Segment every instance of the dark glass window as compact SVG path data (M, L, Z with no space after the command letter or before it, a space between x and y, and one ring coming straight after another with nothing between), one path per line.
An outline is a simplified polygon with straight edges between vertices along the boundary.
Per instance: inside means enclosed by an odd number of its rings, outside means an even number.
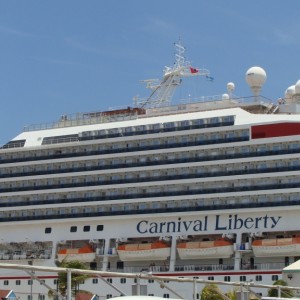
M86 232L90 231L90 227L91 226L87 225L83 227L83 231Z
M71 226L70 231L71 232L77 232L77 226Z
M46 229L45 227L45 233L47 234L51 233L52 229L51 227L47 227Z
M97 231L103 231L104 227L103 225L97 225Z

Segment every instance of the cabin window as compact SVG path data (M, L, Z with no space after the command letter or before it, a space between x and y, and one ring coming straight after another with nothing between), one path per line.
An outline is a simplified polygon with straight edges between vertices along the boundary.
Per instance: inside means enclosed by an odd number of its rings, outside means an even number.
M107 278L107 282L112 283L112 278Z
M299 147L300 146L296 143L291 144L289 145L289 149L298 149Z
M278 279L278 275L272 275L272 281L277 281Z
M28 280L28 285L32 285L33 284L33 280Z
M46 234L50 234L52 230L52 228L51 227L47 227L46 229L45 227L45 232Z
M187 120L183 120L185 121L181 121L180 124L181 127L185 127L189 126L190 122Z
M214 280L214 276L210 276L209 275L208 280Z
M230 276L225 276L224 279L225 282L230 282L231 280Z
M71 211L72 214L76 214L78 212L78 208L72 208Z
M163 298L169 298L169 294L163 294Z
M213 118L211 118L210 121L211 124L215 124L219 123L219 118L215 117Z
M9 285L9 281L8 280L4 280L4 285Z
M126 278L121 278L120 281L120 283L125 284L126 282Z
M99 231L103 231L104 227L104 225L97 225L97 229L95 230Z
M153 124L152 127L154 130L160 129L161 125L162 124Z
M112 295L111 294L107 294L106 297L106 299L108 299L112 298Z
M97 284L98 283L98 279L97 278L93 278L92 282L93 284Z
M77 226L71 226L70 231L71 232L77 232Z
M257 281L262 281L262 276L261 275L257 275L255 278L255 281L259 282Z
M21 285L21 280L16 280L16 285Z
M248 137L249 135L249 131L247 130L242 130L241 135L244 137Z
M90 226L89 225L85 225L83 228L84 233L85 232L89 232L90 230Z
M246 280L246 276L240 276L240 280L241 282L245 282Z
M192 120L192 125L195 126L200 126L207 122L207 120L205 119L200 119L196 120Z

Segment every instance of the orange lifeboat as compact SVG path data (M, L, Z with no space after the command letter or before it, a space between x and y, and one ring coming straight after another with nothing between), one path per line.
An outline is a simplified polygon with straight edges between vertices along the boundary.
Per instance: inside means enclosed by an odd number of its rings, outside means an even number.
M252 242L252 246L253 252L256 257L283 256L295 256L299 255L300 251L300 237L296 237L294 238L281 238L267 239L255 240Z
M207 241L201 241L179 242L177 245L177 249L180 259L192 259L223 258L229 258L234 252L233 244L231 241L220 239L221 240Z
M165 260L170 254L170 246L162 241L157 241L152 243L141 243L125 244L117 246L117 250L120 260L125 261L133 261L156 260Z
M88 245L86 245L86 246L78 248L68 248L60 249L58 252L57 257L59 262L64 261L62 260L68 261L77 260L83 262L91 262L96 258L96 254L94 250Z

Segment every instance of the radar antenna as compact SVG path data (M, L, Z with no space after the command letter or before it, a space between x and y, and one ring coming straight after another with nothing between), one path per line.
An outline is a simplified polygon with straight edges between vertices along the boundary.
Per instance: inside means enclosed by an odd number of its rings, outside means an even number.
M206 69L201 69L193 67L190 62L186 60L184 55L185 51L185 48L182 44L180 39L179 42L174 44L175 46L175 62L173 67L165 67L163 71L163 76L161 80L155 79L142 80L142 82L146 83L146 88L149 88L152 92L149 97L145 99L141 99L135 98L134 100L137 107L143 108L147 107L151 108L156 107L166 106L170 105L173 96L176 89L182 82L182 78L186 77L199 76L206 76L208 79L210 72Z

